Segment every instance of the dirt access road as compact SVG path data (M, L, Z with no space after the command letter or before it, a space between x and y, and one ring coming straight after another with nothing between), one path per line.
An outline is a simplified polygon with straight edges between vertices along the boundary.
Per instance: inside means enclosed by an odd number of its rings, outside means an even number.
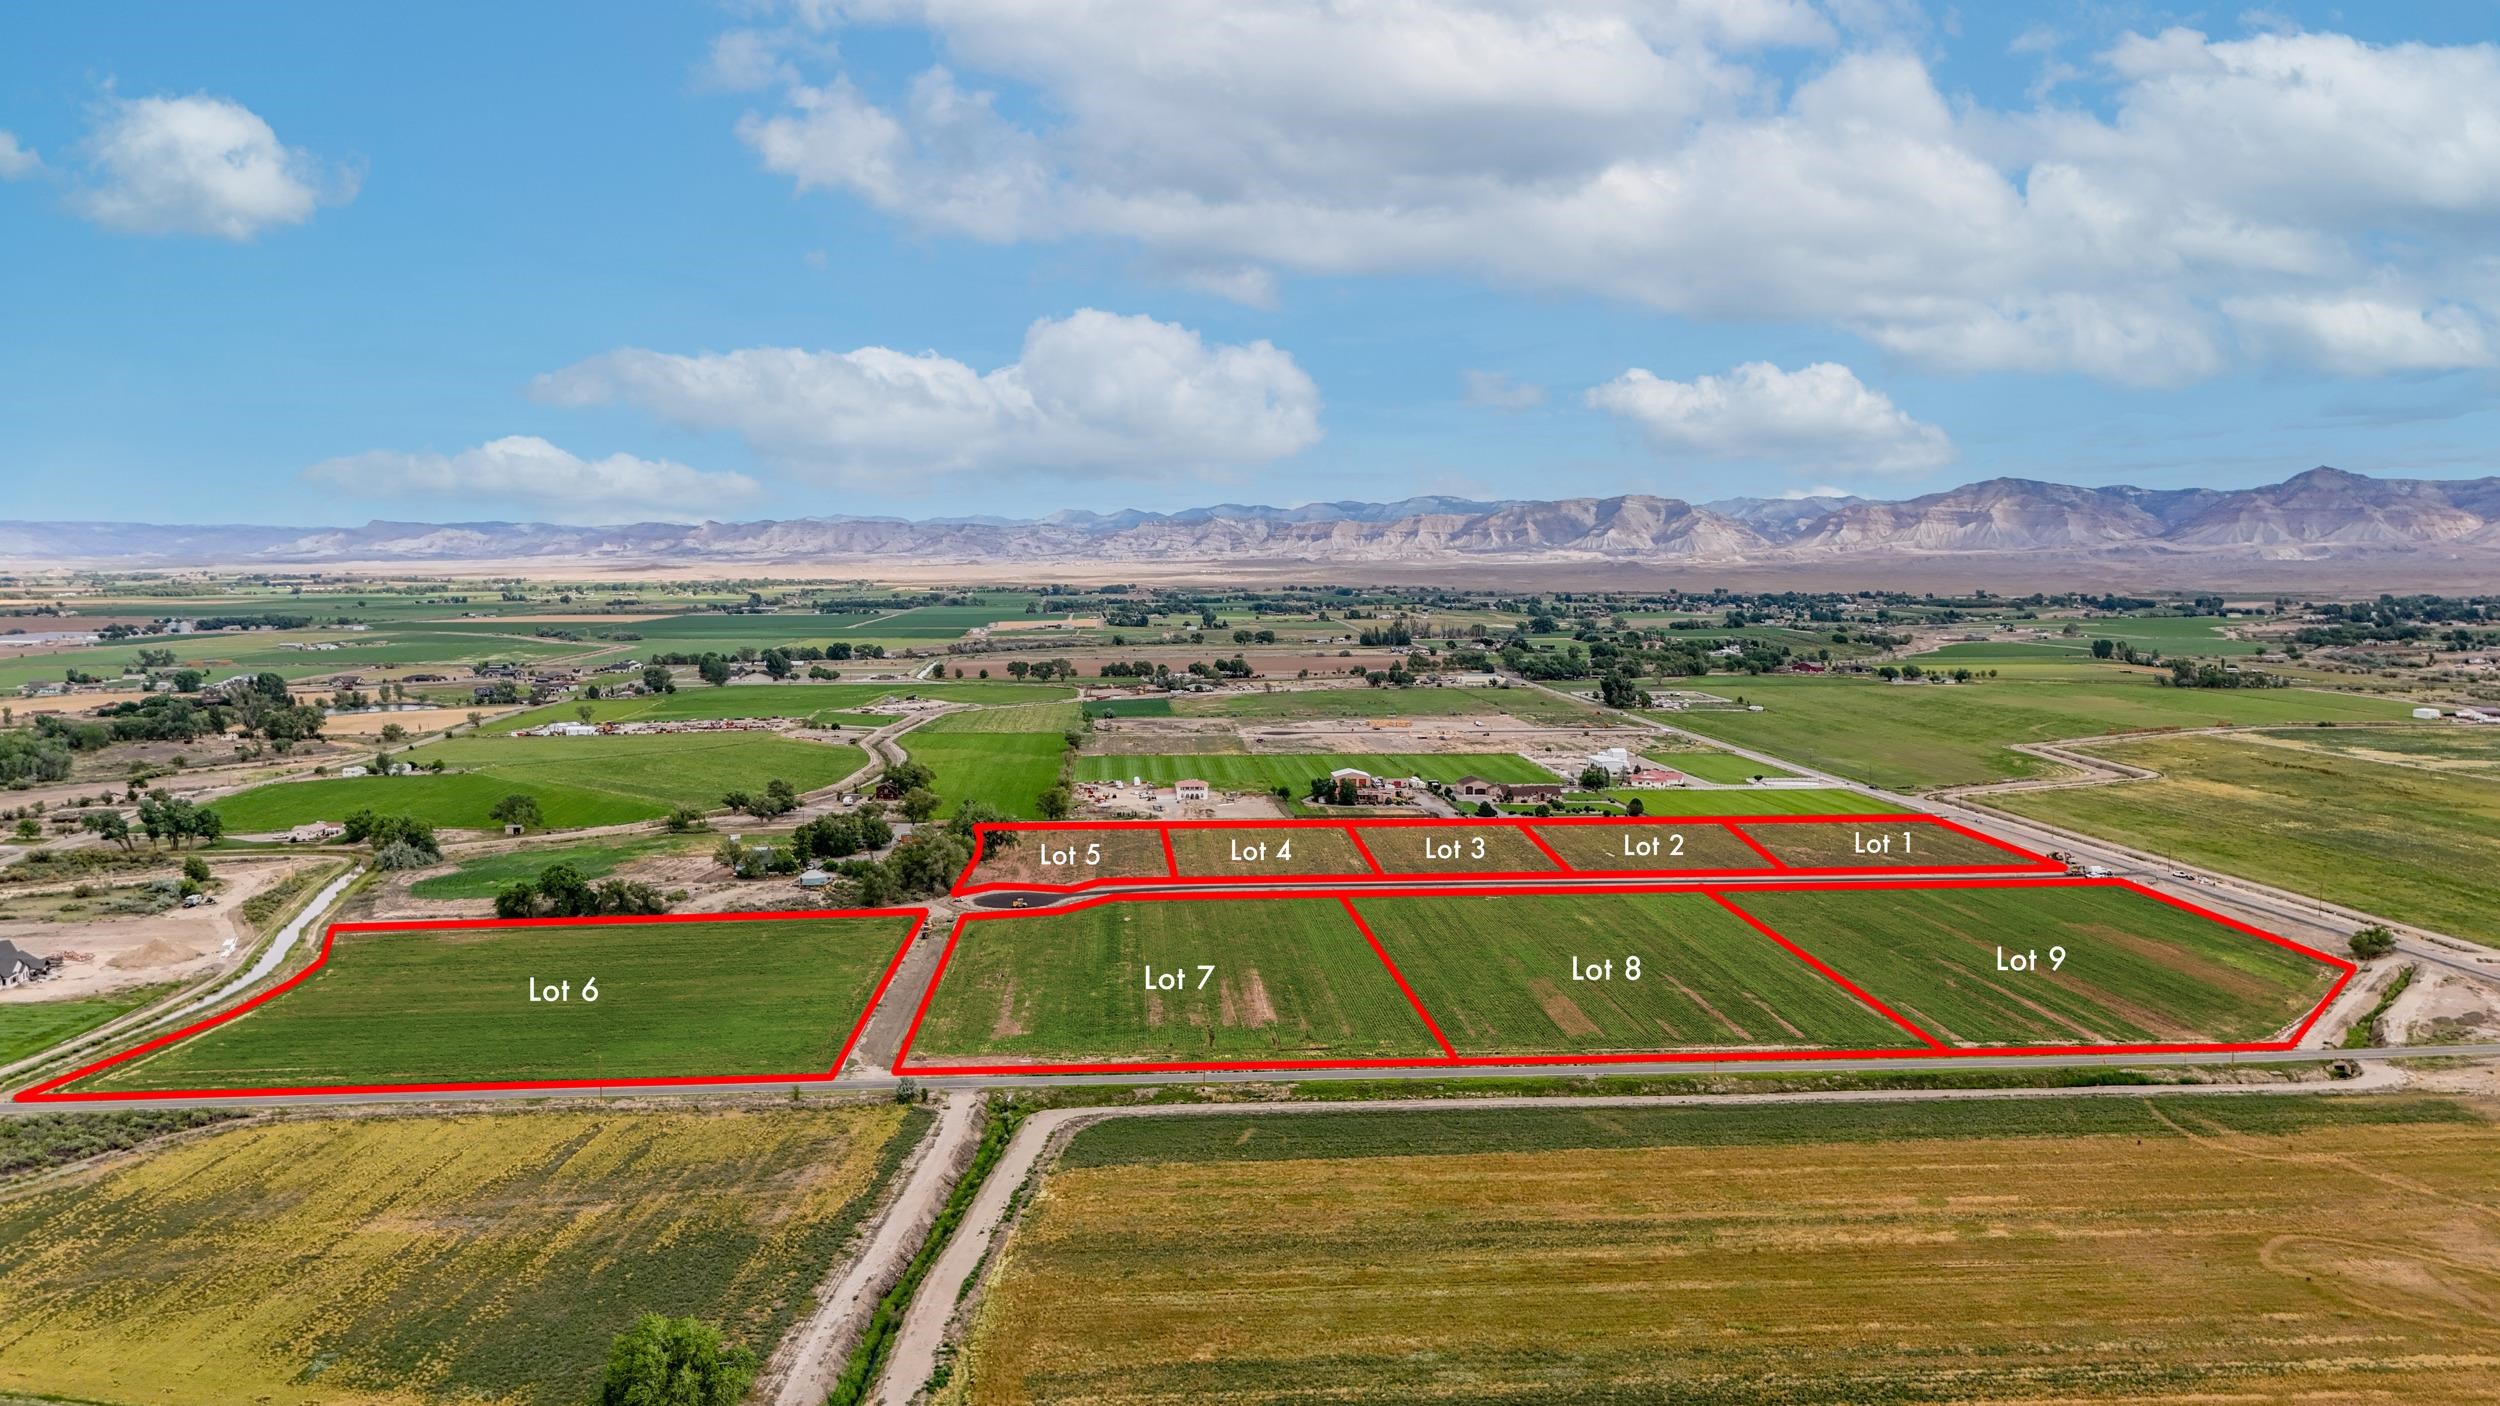
M812 1312L792 1329L768 1366L757 1398L777 1406L822 1406L881 1298L913 1257L981 1138L981 1098L962 1092L945 1099L937 1124L915 1155L898 1194L874 1222L860 1251L818 1290Z

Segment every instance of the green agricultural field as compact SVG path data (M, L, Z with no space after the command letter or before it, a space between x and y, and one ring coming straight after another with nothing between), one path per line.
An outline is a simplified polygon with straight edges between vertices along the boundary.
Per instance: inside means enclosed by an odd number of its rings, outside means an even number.
M1084 714L1089 717L1153 717L1170 716L1173 712L1172 699L1159 697L1151 698L1089 700L1082 705Z
M1179 875L1211 878L1316 875L1367 875L1373 872L1346 828L1327 826L1228 827L1175 827L1168 832Z
M515 731L545 723L577 721L579 707L590 706L594 722L700 721L743 718L809 718L825 713L867 709L884 700L906 698L942 698L987 706L1071 700L1071 689L1040 685L972 683L819 683L710 686L682 682L675 693L553 704L495 724L495 731Z
M976 1062L1290 1060L1438 1055L1438 1047L1340 904L1331 898L1244 901L1115 902L1073 912L972 922L965 928L910 1053L914 1063ZM1167 990L1149 987L1154 979L1180 982Z
M1873 821L1862 823L1765 823L1741 828L1785 865L1800 868L1903 868L1985 866L2014 866L2029 863L2021 855L1929 821Z
M0 1004L0 1067L37 1054L170 994L179 983L128 988L105 995L58 1000L12 1001Z
M1013 818L1038 819L1037 798L1058 783L1067 749L1066 733L1082 725L1074 703L1017 704L944 715L903 734L899 743L911 759L929 766L935 774L934 788L946 803L944 814L952 815L967 803L982 802Z
M2109 759L2160 771L2163 780L2008 794L1990 802L2006 810L2486 944L2500 945L2500 915L2492 901L2492 878L2500 851L2500 791L2489 768L2500 761L2500 736L2460 731L2338 729L2227 738L2183 738L2110 745L2094 750Z
M1737 905L1949 1045L2253 1042L2270 1039L2306 1014L2329 986L2335 970L2319 961L2122 888L2088 885L2013 887L1732 892ZM2037 971L2001 970L2006 954L2038 953ZM2064 948L2064 963L2052 971L2053 947Z
M231 1088L822 1073L830 1070L909 924L904 918L857 918L349 933L338 936L327 961L298 987L235 1020L82 1081L78 1090ZM571 982L571 999L552 1003L527 999L533 983ZM599 998L582 999L594 979Z
M1046 612L1029 616L1023 607L1030 597L1001 596L998 604L977 606L919 606L888 614L862 617L842 633L846 636L873 635L890 638L921 641L958 639L975 627L1010 621L1069 619L1065 612Z
M1570 792L1562 799L1574 809L1603 803L1618 812L1637 799L1648 816L1878 814L1901 813L1904 808L1857 791L1832 788L1747 787L1649 789L1612 788L1603 793ZM1530 813L1534 807L1513 806L1511 810Z
M591 880L607 876L623 865L653 855L685 850L702 841L673 837L665 839L638 839L605 844L549 846L489 855L464 861L450 872L414 882L409 889L410 896L428 900L488 899L512 882L535 879L542 869L557 864L569 864Z
M2461 1099L2247 1095L1683 1108L1377 1110L1114 1118L1077 1132L1015 1226L938 1406L1041 1406L1156 1401L1728 1406L1989 1403L2405 1402L2449 1406L2489 1399L2487 1252L2460 1252L2459 1204L2485 1202L2500 1138L2487 1107Z
M802 793L828 786L868 764L867 755L858 748L750 732L591 737L455 737L416 749L407 759L422 764L440 757L448 766L551 787L573 787L641 798L668 806L714 807L729 790L760 791L771 779L785 780Z
M1451 783L1471 775L1502 782L1553 782L1558 777L1516 753L1304 754L1198 754L1088 754L1077 757L1076 776L1085 781L1123 781L1141 775L1152 785L1167 786L1182 778L1202 778L1218 789L1261 793L1282 785L1298 798L1306 793L1312 780L1340 767L1354 767L1381 776L1416 776Z
M835 1107L539 1111L253 1121L191 1133L0 1202L0 1283L6 1283L12 1330L0 1342L0 1400L380 1406L573 1406L598 1399L611 1339L649 1311L717 1322L731 1342L766 1356L805 1309L819 1280L842 1260L931 1118L887 1103Z
M1547 1054L1769 1047L1875 1048L1915 1044L1913 1038L1700 893L1362 899L1355 904L1459 1055Z
M545 824L554 829L586 828L656 819L668 813L669 807L641 798L568 786L551 787L480 772L398 777L332 778L264 785L209 803L222 817L229 833L258 833L282 830L317 820L338 821L359 810L408 815L441 828L490 828L492 806L511 794L527 795L538 801Z
M1605 726L1609 718L1594 706L1529 687L1501 688L1404 688L1281 689L1273 692L1185 697L1172 700L1177 715L1228 717L1261 721L1295 721L1506 714L1536 723L1561 726Z
M1699 780L1719 785L1743 785L1757 777L1788 778L1796 776L1790 770L1719 751L1698 749L1678 750L1654 746L1643 750L1643 755L1663 766L1675 769Z
M2309 689L2205 690L2169 688L2134 674L2116 674L2106 682L2001 679L1966 685L1893 685L1853 679L1764 677L1728 689L1766 711L1697 711L1658 715L1673 725L1886 788L1912 790L2049 774L2057 768L2007 749L2008 745L2147 729L2400 720L2408 714L2405 702Z
M516 792L537 798L549 828L569 829L655 818L678 806L717 807L729 790L761 791L770 780L783 779L802 792L828 786L867 765L867 755L856 748L754 732L598 737L462 736L427 745L405 755L418 766L439 758L452 770L440 775L345 778L275 783L214 802L230 830L254 834L320 819L337 820L358 809L409 814L444 827L489 828L493 804Z
M1074 702L1045 702L992 706L944 714L914 731L919 735L944 734L1033 733L1062 734L1082 728L1083 714Z

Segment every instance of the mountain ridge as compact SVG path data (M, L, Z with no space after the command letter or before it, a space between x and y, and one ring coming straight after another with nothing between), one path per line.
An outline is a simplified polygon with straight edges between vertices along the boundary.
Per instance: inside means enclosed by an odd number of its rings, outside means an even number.
M2382 479L2323 466L2250 489L2087 487L2006 476L1895 501L1853 497L1720 499L1700 504L1649 494L1492 502L1430 495L1390 503L1330 502L1284 508L1230 503L1166 513L1065 511L1037 519L832 517L587 526L555 523L371 521L360 527L0 522L0 563L174 567L552 559L653 563L709 561L766 564L907 559L933 563L1444 562L1463 561L1765 565L2035 553L2067 560L2215 557L2273 561L2342 560L2429 552L2500 561L2500 476L2459 480Z

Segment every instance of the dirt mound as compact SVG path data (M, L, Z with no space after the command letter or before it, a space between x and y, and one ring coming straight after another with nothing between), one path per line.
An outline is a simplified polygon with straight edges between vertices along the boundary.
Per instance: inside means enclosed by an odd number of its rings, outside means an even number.
M120 970L135 970L170 966L197 959L205 954L205 949L175 942L163 937L156 937L137 948L114 957L107 965Z

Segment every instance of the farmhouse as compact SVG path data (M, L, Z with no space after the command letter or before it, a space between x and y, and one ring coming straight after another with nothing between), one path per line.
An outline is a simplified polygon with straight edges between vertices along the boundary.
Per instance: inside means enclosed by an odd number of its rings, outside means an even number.
M23 950L6 940L0 940L0 987L15 987L54 976L61 964L59 958L39 956Z
M295 827L286 833L286 843L323 843L342 838L346 830L343 825L327 821L316 821Z
M1183 802L1202 802L1209 799L1211 793L1209 783L1203 779L1195 778L1183 778L1175 782L1174 792L1177 800Z

